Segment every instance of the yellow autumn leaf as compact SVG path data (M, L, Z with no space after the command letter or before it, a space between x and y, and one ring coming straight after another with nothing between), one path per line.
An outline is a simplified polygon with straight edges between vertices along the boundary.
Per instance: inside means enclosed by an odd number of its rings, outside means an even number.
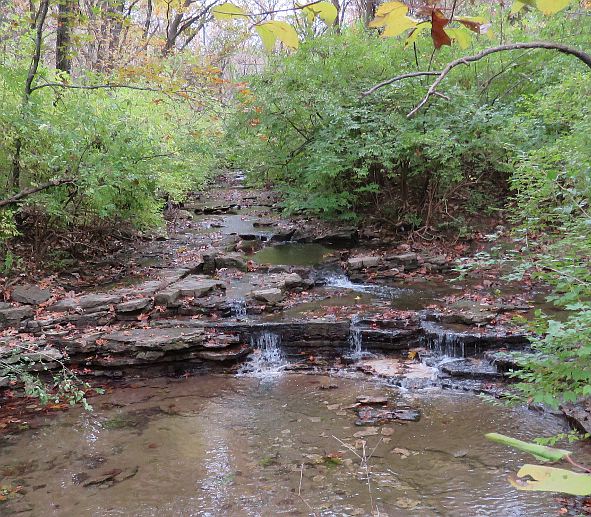
M307 15L308 20L312 21L316 15L325 22L329 26L333 24L337 17L338 13L337 9L333 4L329 2L324 1L318 3L307 6L303 8L303 12ZM312 20L310 20L310 15L312 16Z
M245 11L241 8L231 3L224 3L217 6L212 9L212 13L215 19L220 20L225 20L237 18L248 18Z
M571 2L571 0L536 0L536 6L543 14L547 15L551 15L556 13L566 8Z
M383 37L391 37L398 36L407 30L413 28L417 27L417 22L414 20L406 16L400 17L392 17L392 15L388 15L385 20L384 31L382 34Z
M456 42L461 49L466 49L470 46L471 38L471 34L469 30L463 27L457 28L445 29L445 31L452 40Z
M398 13L398 16L405 16L408 12L408 6L401 2L395 1L383 3L379 6L376 11L376 17L382 17L394 13Z
M533 1L517 0L515 0L512 5L511 9L510 14L516 14L520 12L524 7L528 5L531 6L533 5Z
M275 45L276 39L277 39L274 33L269 28L264 25L255 25L255 29L259 35L263 44L263 45L268 52L272 51Z
M272 21L265 22L256 26L257 27L262 27L263 33L265 30L269 31L287 47L289 48L296 49L299 47L299 39L297 33L293 27L288 22L274 20ZM261 32L260 29L256 29L260 36Z
M419 36L424 32L428 30L430 31L432 27L431 22L425 22L417 25L413 31L409 35L404 44L406 47L415 43Z

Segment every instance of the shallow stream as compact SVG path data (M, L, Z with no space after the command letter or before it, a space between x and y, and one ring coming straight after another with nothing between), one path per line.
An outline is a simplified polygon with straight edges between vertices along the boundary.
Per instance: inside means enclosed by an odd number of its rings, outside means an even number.
M41 427L4 439L0 448L1 485L23 485L24 496L0 506L0 515L12 515L17 508L35 516L243 516L310 515L329 516L370 515L378 509L381 516L499 516L554 516L559 506L551 495L515 491L505 477L530 458L485 440L483 434L492 430L524 439L563 431L563 421L522 408L499 409L470 394L430 390L405 394L370 380L314 375L284 374L267 382L256 378L207 375L178 380L162 379L143 381L93 399L94 414L73 410L46 421ZM386 395L396 404L419 409L423 415L418 422L394 423L373 428L355 426L355 413L349 408L360 395ZM360 461L364 448L370 469L370 483Z

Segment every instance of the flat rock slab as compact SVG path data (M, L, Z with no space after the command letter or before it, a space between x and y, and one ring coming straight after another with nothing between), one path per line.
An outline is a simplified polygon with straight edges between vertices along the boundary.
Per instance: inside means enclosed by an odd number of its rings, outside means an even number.
M252 292L252 296L255 300L270 304L278 303L283 300L284 296L282 292L279 288L272 288L268 289L257 290Z
M66 312L81 309L89 312L103 308L107 308L111 305L115 305L122 301L122 296L117 294L101 293L97 294L90 294L81 296L77 298L65 298L50 306L48 310L55 312Z
M169 328L157 328L135 329L124 331L119 331L103 335L95 342L102 350L116 353L140 351L145 350L154 350L165 351L182 350L202 345L204 338L204 330L198 328L173 327Z
M165 289L156 293L154 300L156 305L172 305L181 297L191 297L198 298L206 295L216 289L226 289L225 283L206 276L198 275L191 275L170 285Z
M29 306L23 307L13 307L2 309L0 309L0 328L14 326L18 326L20 322L26 319L32 318L34 316L34 312L33 308Z
M50 291L46 289L42 289L37 286L30 284L23 284L15 287L12 292L11 295L12 300L21 303L29 305L38 305L45 302L50 299L51 295Z
M485 361L465 359L467 360L451 361L441 366L441 371L449 376L457 378L476 379L480 379L484 380L489 379L498 379L502 377L502 374L497 371L496 367Z

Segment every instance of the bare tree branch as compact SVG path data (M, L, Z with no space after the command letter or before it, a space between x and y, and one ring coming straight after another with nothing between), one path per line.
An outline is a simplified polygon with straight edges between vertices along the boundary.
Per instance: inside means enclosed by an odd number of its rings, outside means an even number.
M0 208L14 204L18 203L22 199L38 192L49 188L66 184L73 184L75 179L69 178L62 178L49 181L38 186L25 189L10 197L2 200L0 200Z
M363 95L368 95L389 84L411 77L430 75L436 75L437 77L428 90L426 94L419 104L408 113L407 118L412 118L424 107L432 96L437 95L437 88L449 73L452 69L460 65L468 65L489 55L500 52L524 49L538 49L555 50L561 53L574 56L591 68L591 55L575 48L557 43L547 42L526 42L496 46L483 50L477 54L456 59L448 64L441 72L419 72L401 75L378 84L363 93Z
M362 93L363 97L369 95L373 93L379 89L390 84L409 78L425 76L438 76L442 72L434 71L424 71L422 72L414 72L400 75L384 81L379 83L367 90Z
M114 89L121 88L145 91L163 92L162 89L148 87L129 85L117 83L109 83L97 85L71 85L66 83L56 82L47 82L31 88L31 92L47 87L52 87L68 89L96 90L99 89Z

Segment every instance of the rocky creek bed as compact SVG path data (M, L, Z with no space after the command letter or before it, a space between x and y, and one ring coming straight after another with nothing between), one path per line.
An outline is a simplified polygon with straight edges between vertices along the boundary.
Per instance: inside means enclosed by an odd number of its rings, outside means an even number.
M74 412L51 421L35 419L31 445L9 435L0 452L1 465L11 456L19 466L4 470L5 481L26 487L10 508L40 515L152 515L156 512L192 515L256 515L256 505L268 505L262 515L278 515L278 508L306 513L309 504L319 515L365 515L379 499L390 515L546 515L548 498L510 495L502 474L518 460L507 450L491 453L480 436L486 431L507 432L523 439L564 429L565 421L546 413L544 420L527 410L495 410L476 400L474 393L500 394L511 387L506 373L515 366L510 351L527 349L528 338L512 319L529 315L539 296L536 286L507 284L496 274L474 275L453 283L455 259L485 247L485 240L437 248L421 244L410 245L376 229L360 229L298 218L283 219L277 207L277 194L245 188L238 176L231 175L169 213L168 232L109 260L118 275L97 274L88 265L36 281L30 278L10 285L0 306L0 388L5 401L20 394L10 375L11 366L18 363L43 376L67 366L81 376L115 388L109 396L93 399L100 410L94 416ZM364 441L375 451L382 478L372 501L359 477L355 454L332 437L351 441L356 422L377 424ZM353 417L344 406L383 389L409 391L417 404L362 408ZM572 424L589 431L587 410L579 408L564 408ZM59 433L65 433L55 458L32 459ZM381 426L393 424L398 452L383 450L392 439ZM280 402L291 408L301 386L304 394L296 412L282 414ZM438 442L443 432L446 444L466 443L465 454ZM55 483L42 482L40 472L52 470ZM337 388L319 402L321 385ZM101 488L109 487L110 506L100 499ZM478 424L469 429L459 422L476 416ZM24 426L20 419L3 427L8 432ZM210 441L203 419L213 419ZM400 391L388 391L388 397L400 398ZM418 424L408 417L416 414L423 414ZM448 479L442 472L458 467ZM482 489L475 501L468 493ZM284 427L271 429L273 418ZM255 463L257 476L247 479ZM162 501L153 500L163 487ZM443 394L442 388L451 388L455 394ZM293 488L301 474L302 488ZM320 375L338 376L334 382ZM297 469L304 462L305 476Z

